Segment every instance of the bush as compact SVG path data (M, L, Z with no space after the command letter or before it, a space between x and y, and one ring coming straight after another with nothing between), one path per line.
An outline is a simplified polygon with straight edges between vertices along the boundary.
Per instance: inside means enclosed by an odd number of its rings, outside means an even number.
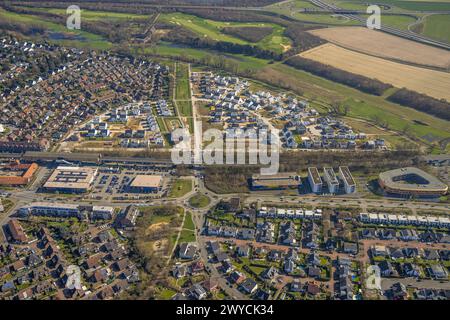
M412 91L402 88L404 89L399 90L390 96L389 95L388 100L402 105L407 106L412 108L435 116L442 119L450 120L450 103L445 100L438 100L429 96Z

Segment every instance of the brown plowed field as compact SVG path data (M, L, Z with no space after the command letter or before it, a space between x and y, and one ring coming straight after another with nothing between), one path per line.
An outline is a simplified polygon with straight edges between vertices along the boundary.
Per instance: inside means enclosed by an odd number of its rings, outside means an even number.
M400 88L404 87L411 90L431 96L438 99L445 99L450 102L450 73L437 71L403 64L353 51L342 48L333 44L328 43L299 54L305 58L317 61L321 63L329 65L333 67L370 78L377 79L382 82L391 84L396 87Z
M346 48L371 55L389 59L394 59L401 62L448 69L450 68L450 51L433 47L377 31L362 27L337 27L333 28L326 28L308 31L309 32L330 42Z

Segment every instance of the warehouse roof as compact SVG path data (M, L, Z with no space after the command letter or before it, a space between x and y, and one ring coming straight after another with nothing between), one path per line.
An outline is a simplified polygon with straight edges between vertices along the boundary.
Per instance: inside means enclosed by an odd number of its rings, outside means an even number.
M74 189L88 189L93 181L94 177L97 172L97 168L87 167L71 167L59 166L51 175L47 181L44 185L44 188Z
M162 176L160 175L137 175L131 183L130 185L131 187L144 188L158 188L161 184L162 180Z

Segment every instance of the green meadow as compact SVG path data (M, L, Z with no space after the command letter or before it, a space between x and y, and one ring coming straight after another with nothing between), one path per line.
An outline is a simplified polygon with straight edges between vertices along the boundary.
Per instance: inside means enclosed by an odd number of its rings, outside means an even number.
M185 27L195 33L202 37L206 37L218 41L224 41L239 44L253 44L265 49L272 50L276 52L282 52L291 45L291 40L283 35L284 29L283 27L275 24L267 23L260 23L256 22L250 23L228 22L223 22L200 18L195 16L181 13L172 13L170 14L162 14L159 20L169 23ZM273 32L258 42L254 43L226 34L221 30L226 27L271 27Z

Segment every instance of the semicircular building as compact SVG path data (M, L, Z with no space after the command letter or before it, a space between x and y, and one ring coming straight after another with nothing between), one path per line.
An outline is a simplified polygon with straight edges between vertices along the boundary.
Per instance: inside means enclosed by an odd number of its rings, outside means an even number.
M379 174L379 183L386 193L390 194L406 196L425 197L438 197L444 195L448 192L448 186L440 181L439 179L420 169L415 167L407 167L386 171Z

